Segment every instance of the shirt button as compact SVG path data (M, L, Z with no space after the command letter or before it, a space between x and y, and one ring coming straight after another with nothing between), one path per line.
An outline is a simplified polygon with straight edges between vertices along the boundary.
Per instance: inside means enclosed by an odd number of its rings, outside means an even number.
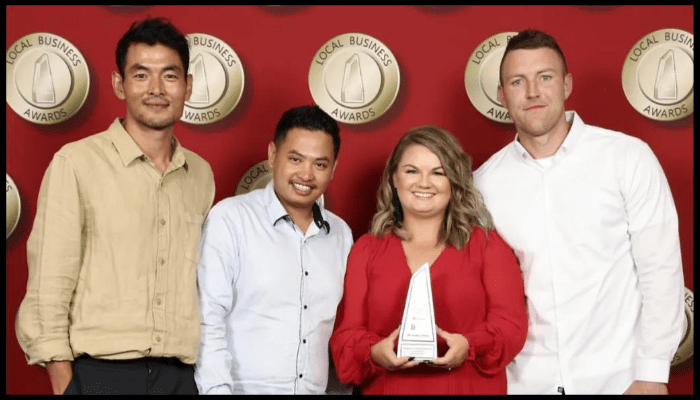
M167 224L166 223L166 221L164 218L160 220L160 224L163 225Z
M161 337L160 336L156 336L156 342L160 342L161 341Z
M308 276L308 271L305 271L305 275Z
M306 343L307 342L306 339L303 339L303 343Z
M165 260L164 258L160 258L160 263L161 265L165 264Z
M307 309L307 305L304 305L303 308L306 309Z
M157 305L161 305L162 303L162 301L159 297L157 300L156 298L156 303Z
M302 378L303 376L303 374L301 374L300 373L299 378Z

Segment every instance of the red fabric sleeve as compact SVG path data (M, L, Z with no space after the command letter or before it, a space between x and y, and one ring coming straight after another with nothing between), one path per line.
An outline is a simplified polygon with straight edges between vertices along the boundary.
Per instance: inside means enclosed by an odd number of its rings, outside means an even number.
M350 252L347 265L344 287L344 294L338 308L334 330L330 342L331 351L339 379L342 383L359 385L364 381L370 379L382 372L383 368L373 363L370 356L370 347L383 339L378 335L368 331L367 295L368 291L368 262L372 252L372 241L370 235L365 235L356 242Z
M481 372L487 374L494 374L502 372L506 365L513 360L523 347L526 339L528 323L522 275L516 258L512 250L500 236L494 231L488 231L488 240L482 229L475 229L470 240L477 240L482 247L483 265L482 279L487 299L486 321L465 335L470 345L469 353L467 359L472 360Z

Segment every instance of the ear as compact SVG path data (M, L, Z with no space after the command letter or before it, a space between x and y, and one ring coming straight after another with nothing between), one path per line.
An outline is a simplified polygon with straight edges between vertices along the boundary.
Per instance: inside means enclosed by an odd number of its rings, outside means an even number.
M505 98L502 85L499 82L497 90L497 98L498 100L504 108L507 108L505 100Z
M273 167L274 169L274 159L276 155L276 147L274 142L270 142L268 146L268 162L272 169Z
M338 159L337 157L333 165L330 178L332 181L334 174L334 173L337 167L338 163Z
M565 99L569 99L568 98L572 92L573 86L573 78L571 73L569 73L565 76L564 83L565 95Z
M192 92L193 86L193 78L192 74L188 74L186 77L186 96L184 100L189 101Z
M112 84L115 95L120 99L123 100L126 98L125 93L123 86L123 79L119 73L115 71L113 71L111 76L112 80Z

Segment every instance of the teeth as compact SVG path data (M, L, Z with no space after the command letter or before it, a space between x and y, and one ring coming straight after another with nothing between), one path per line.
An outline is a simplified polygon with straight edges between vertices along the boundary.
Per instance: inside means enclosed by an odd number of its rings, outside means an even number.
M414 192L415 195L419 197L428 198L432 197L435 195L430 193Z
M292 183L293 186L297 189L303 191L310 191L312 187L304 185L297 183Z

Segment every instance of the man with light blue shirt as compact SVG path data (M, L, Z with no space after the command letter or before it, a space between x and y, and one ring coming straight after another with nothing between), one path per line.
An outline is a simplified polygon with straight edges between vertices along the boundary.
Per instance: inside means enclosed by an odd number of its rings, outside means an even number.
M565 112L564 103L572 91L572 76L567 70L563 54L554 38L542 32L529 30L510 38L500 68L499 100L509 111L517 131L515 140L492 156L474 173L475 181L493 218L497 230L516 253L522 269L529 318L528 337L522 350L507 368L508 393L594 394L666 394L671 361L680 341L683 327L683 278L677 215L669 186L661 166L648 145L635 137L586 124L576 112Z
M277 126L274 139L268 146L268 161L273 170L273 179L265 188L222 200L212 208L204 225L198 276L201 313L201 346L194 377L200 394L323 394L327 389L329 364L328 344L335 320L336 309L342 295L347 256L353 242L351 230L342 219L320 206L318 201L332 178L337 162L340 140L338 124L317 106L302 106L285 111Z

